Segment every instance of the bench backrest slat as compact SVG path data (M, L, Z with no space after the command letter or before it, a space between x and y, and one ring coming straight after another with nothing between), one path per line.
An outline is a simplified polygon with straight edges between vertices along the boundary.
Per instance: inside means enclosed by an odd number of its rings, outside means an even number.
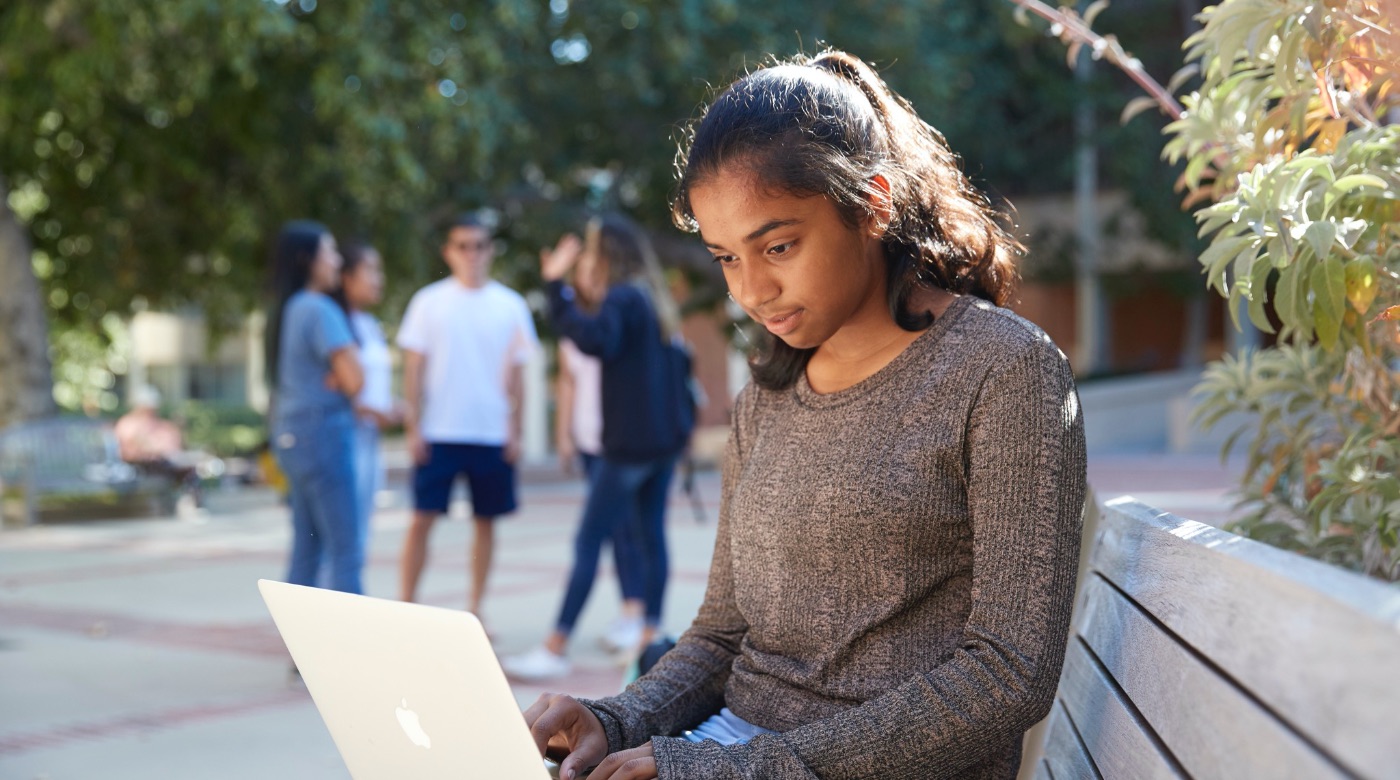
M1136 780L1181 780L1187 776L1179 772L1171 758L1164 754L1150 729L1144 729L1122 693L1081 641L1075 641L1069 646L1061 682L1061 700L1072 723L1100 773L1106 778L1132 778Z
M1126 498L1110 503L1092 559L1093 566L1180 639L1211 662L1297 732L1363 778L1400 777L1400 699L1400 589L1195 522L1178 518Z
M1188 776L1202 780L1233 780L1246 777L1266 777L1272 780L1341 780L1348 776L1207 663L1153 621L1135 604L1096 573L1085 584L1081 637L1097 661L1136 708L1144 724L1163 743Z
M1052 716L1045 735L1043 776L1061 776L1050 756L1072 754L1075 744L1061 745L1070 737L1081 743L1102 777L1277 778L1400 778L1400 589L1158 511L1128 499L1118 499L1102 513L1078 599L1075 619L1055 709L1068 723L1057 727Z
M1047 737L1047 748L1034 776L1036 780L1102 780L1079 737L1074 731L1062 702L1056 702L1049 718Z

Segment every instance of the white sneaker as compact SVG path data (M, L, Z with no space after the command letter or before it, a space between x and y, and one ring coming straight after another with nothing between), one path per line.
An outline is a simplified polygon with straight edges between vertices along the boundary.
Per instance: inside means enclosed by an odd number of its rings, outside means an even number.
M530 682L558 679L566 676L572 671L571 663L564 657L556 654L541 646L525 654L507 657L502 662L502 667L507 675L518 680Z
M609 624L600 640L601 644L607 649L613 652L632 653L636 650L640 642L643 629L643 620L639 617L634 618L618 617Z

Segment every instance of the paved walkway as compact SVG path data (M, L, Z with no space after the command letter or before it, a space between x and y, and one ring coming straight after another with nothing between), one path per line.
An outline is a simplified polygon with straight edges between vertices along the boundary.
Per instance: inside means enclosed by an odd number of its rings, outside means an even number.
M303 687L287 675L287 656L255 589L257 578L280 578L290 537L286 514L265 491L215 495L209 516L195 520L89 521L0 532L0 778L15 780L194 778L346 778L346 772ZM485 614L503 654L525 651L542 639L558 606L582 491L578 482L536 479L523 486L522 512L501 526L497 569ZM1124 456L1093 458L1090 477L1100 499L1131 492L1157 506L1209 522L1224 517L1229 472L1211 457ZM700 476L706 519L698 523L689 502L677 494L668 525L673 572L667 607L667 628L679 632L693 615L701 598L713 538L719 479L713 473ZM603 695L619 689L623 670L595 644L618 601L615 580L605 574L575 634L575 674L550 688L585 695ZM468 524L459 519L439 523L422 592L427 603L458 608L465 600ZM369 594L391 598L396 592L396 560L408 518L400 496L376 515L366 585ZM514 688L521 703L535 700L542 688L522 685Z

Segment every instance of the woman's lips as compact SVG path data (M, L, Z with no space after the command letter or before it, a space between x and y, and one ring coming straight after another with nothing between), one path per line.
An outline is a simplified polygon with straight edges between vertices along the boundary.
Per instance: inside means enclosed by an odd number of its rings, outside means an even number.
M764 325L767 330L774 335L781 336L785 335L791 332L798 326L803 310L799 309L777 317L767 318L764 321Z

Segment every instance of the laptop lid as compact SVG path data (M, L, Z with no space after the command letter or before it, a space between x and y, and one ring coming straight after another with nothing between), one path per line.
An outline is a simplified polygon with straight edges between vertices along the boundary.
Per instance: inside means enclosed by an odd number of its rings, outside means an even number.
M417 778L424 780L461 780L465 778L549 778L547 771L479 620L469 613L259 579L260 592L345 763L354 780Z

